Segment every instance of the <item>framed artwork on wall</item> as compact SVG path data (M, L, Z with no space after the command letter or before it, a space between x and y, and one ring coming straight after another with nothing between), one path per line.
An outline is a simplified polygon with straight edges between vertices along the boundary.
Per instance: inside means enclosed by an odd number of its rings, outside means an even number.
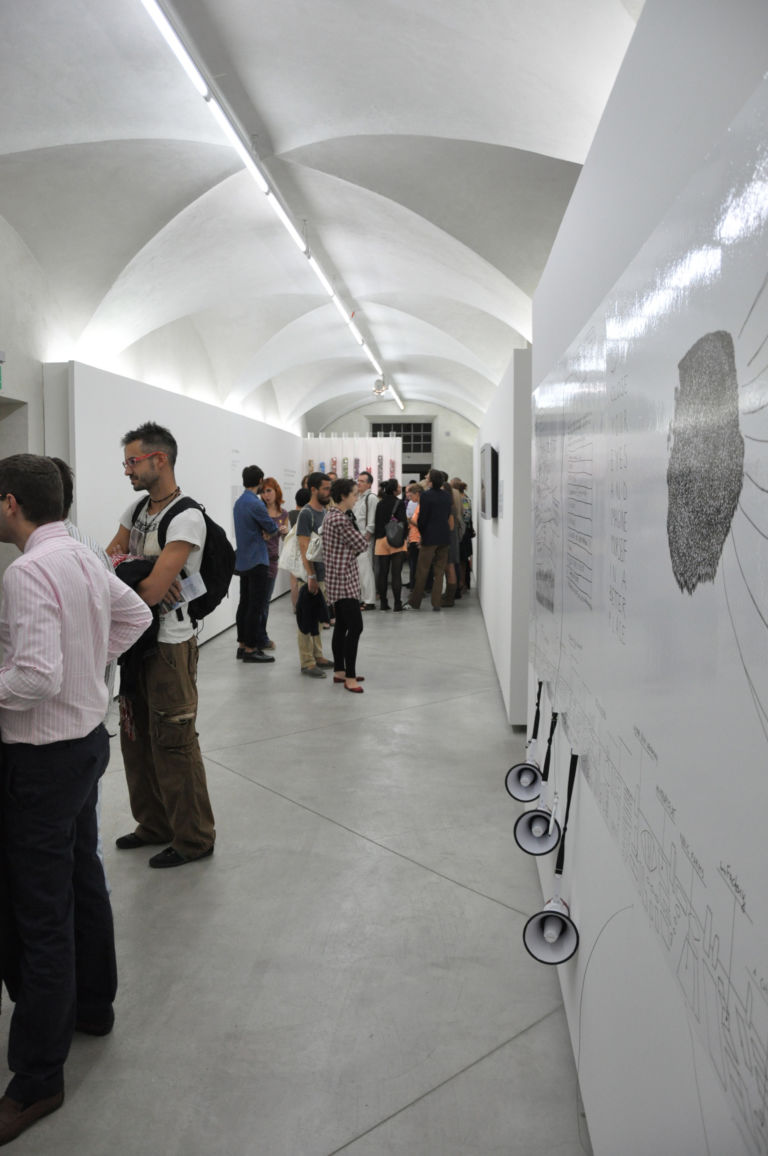
M489 443L485 443L481 448L481 516L486 519L493 519L499 517L499 510L498 451Z

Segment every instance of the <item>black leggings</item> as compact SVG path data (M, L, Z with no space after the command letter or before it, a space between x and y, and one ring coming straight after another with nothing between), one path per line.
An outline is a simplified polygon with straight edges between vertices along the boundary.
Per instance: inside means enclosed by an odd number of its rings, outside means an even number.
M347 679L356 678L356 662L359 638L363 630L363 620L358 598L346 598L337 600L334 604L335 614L335 624L332 637L332 646L335 674L344 672Z
M380 555L376 557L377 567L377 590L382 600L386 600L390 566L392 571L392 591L396 603L401 602L402 584L401 575L405 552L398 552L390 555Z

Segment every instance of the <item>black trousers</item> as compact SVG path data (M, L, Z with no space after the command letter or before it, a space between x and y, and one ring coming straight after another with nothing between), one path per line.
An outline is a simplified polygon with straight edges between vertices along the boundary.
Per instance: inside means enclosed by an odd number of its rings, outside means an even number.
M418 561L419 551L419 544L415 542L408 542L407 554L409 566L409 579L408 586L409 590L413 590L415 583L415 578Z
M240 598L236 616L237 636L240 644L252 648L263 648L269 641L266 631L267 608L269 593L269 569L267 564L262 564L240 574Z
M401 599L402 587L402 569L405 553L401 551L390 555L376 555L377 571L377 590L382 600L386 600L391 562L392 584L392 589L395 601L399 603Z
M56 1094L63 1086L63 1066L69 1050L77 1017L100 1023L108 1017L118 987L113 922L103 868L97 854L97 786L109 760L109 743L106 729L101 725L84 738L39 746L2 743L3 843L11 910L19 942L18 974L13 980L15 1007L10 1026L7 1063L14 1074L6 1094L24 1103Z
M363 630L363 619L358 599L345 598L335 602L335 624L332 639L332 648L334 659L334 669L336 673L344 672L347 678L356 678L356 662L359 638Z

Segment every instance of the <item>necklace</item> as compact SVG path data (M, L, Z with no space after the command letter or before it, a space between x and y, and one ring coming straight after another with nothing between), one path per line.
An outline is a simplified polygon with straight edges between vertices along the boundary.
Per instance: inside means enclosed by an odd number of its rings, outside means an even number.
M140 543L137 538L136 544L131 538L131 553L143 554L147 537L154 529L163 508L159 508L151 514L149 508L153 503L161 507L180 494L180 487L177 486L173 492L160 499L155 500L150 498L136 520L133 529L140 537Z
M147 507L147 512L149 512L149 506L152 505L159 506L167 502L176 497L180 494L180 487L177 486L173 492L159 499L150 498Z

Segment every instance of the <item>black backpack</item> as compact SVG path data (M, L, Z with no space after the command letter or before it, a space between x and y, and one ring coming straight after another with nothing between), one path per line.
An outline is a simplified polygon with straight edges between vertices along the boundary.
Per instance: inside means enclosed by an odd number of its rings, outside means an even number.
M187 606L190 618L194 627L217 607L227 595L235 567L235 551L223 528L210 518L202 505L190 497L181 497L163 516L158 526L158 544L161 550L165 547L168 526L173 518L184 510L192 508L200 510L204 517L206 528L206 537L201 560L200 573L206 587L205 593L192 600ZM132 516L133 525L149 500L137 504Z

